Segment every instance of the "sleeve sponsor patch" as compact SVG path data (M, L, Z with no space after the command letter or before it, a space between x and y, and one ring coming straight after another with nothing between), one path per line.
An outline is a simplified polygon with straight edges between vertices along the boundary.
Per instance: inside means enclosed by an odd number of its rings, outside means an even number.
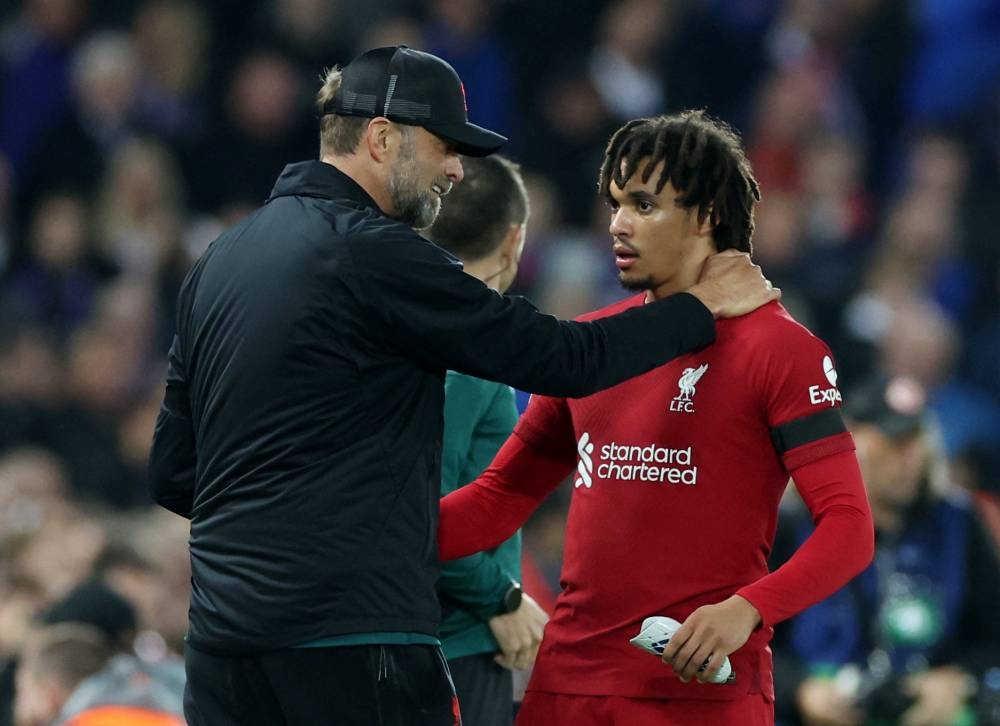
M822 363L823 371L826 378L829 383L829 387L818 385L811 385L808 390L810 404L815 405L829 404L832 407L842 402L842 397L837 385L838 375L833 363L832 358L828 355L823 358Z

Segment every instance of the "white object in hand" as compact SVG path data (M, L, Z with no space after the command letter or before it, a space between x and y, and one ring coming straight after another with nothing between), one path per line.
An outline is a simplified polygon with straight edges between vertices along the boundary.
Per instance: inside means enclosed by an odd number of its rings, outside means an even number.
M644 620L639 634L628 641L634 646L654 655L661 656L666 646L675 632L682 626L679 622L666 616L652 616ZM716 674L709 682L720 684L731 683L735 681L735 675L727 656ZM705 668L704 663L698 672Z

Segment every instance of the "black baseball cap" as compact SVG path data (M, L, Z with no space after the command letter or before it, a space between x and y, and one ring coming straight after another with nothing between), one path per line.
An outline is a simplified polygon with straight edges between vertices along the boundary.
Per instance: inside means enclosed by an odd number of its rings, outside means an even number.
M372 118L382 116L399 123L420 126L456 145L458 152L470 156L486 156L496 151L508 141L506 137L469 122L464 86L454 68L439 57L401 45L377 48L365 52L355 58L343 69L340 90L323 106L323 114L331 114Z
M927 397L924 388L916 381L907 377L873 379L852 392L847 399L845 409L851 419L860 422L871 423L893 438L906 436L917 432L927 425Z

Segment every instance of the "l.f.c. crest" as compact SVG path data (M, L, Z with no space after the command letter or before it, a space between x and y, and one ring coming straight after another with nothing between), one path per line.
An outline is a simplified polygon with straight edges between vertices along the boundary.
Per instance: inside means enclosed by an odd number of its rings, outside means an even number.
M696 385L708 370L708 364L703 364L695 368L690 367L685 368L678 381L678 385L680 390L679 395L673 399L670 404L669 410L679 412L692 413L694 410L693 398L696 392Z

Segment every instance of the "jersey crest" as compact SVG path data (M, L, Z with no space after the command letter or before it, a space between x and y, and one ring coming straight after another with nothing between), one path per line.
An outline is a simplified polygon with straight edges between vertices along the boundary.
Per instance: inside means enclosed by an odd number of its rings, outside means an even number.
M695 368L690 367L685 368L678 381L679 393L670 403L669 410L675 412L694 413L694 408L693 398L696 393L696 387L698 383L708 370L709 364L705 363Z

